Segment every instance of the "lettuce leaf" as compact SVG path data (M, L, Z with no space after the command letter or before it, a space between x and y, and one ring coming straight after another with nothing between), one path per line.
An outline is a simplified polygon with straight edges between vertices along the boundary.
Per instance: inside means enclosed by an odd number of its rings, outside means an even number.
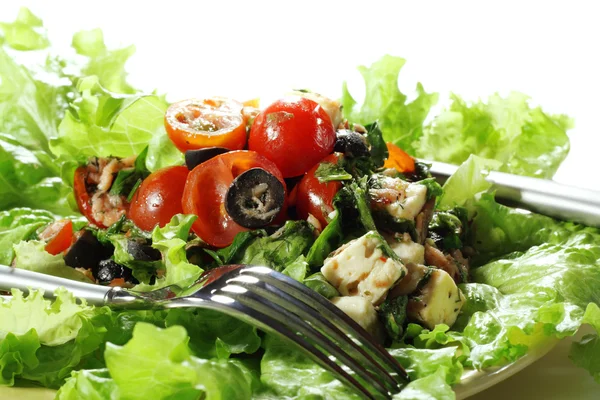
M10 210L0 212L0 264L6 265L10 265L14 258L14 252L13 245L23 240L30 239L35 233L37 229L54 220L55 218L53 214L49 212L41 210L35 210L27 208L14 208Z
M359 107L348 91L347 84L343 86L342 100L344 115L349 121L364 124L379 121L385 140L396 144L413 156L461 165L472 154L502 162L500 170L517 174L545 178L552 177L569 152L569 140L566 132L573 127L573 121L565 115L551 115L544 113L540 107L531 107L527 96L516 91L504 98L495 93L485 102L481 101L469 103L452 93L450 106L427 123L432 106L437 103L438 95L434 93L427 93L419 82L416 89L416 98L411 102L407 102L407 96L398 90L398 75L405 62L402 58L386 55L369 68L362 66L358 68L365 82L366 92L363 104Z
M22 6L14 22L10 23L0 22L0 30L3 34L3 37L0 37L0 44L5 44L14 49L23 51L44 49L49 46L49 42L41 20L28 9Z
M189 262L187 258L186 249L187 241L191 227L197 216L179 214L174 216L168 224L163 227L155 227L152 233L152 247L160 251L162 256L162 260L165 270L165 275L157 279L155 283L151 285L142 283L135 286L134 290L139 291L146 291L153 290L169 286L176 286L182 289L188 288L196 282L203 271L200 267ZM116 257L117 262L124 262L123 258ZM128 257L132 257L125 251L121 251L119 254L125 253ZM135 272L135 264L133 267Z
M42 291L33 291L25 298L19 290L12 290L13 298L8 301L0 301L0 319L2 323L0 330L0 384L12 385L17 377L39 382L48 387L59 387L74 368L101 346L104 335L104 329L97 325L97 318L109 311L105 309L93 309L84 303L78 304L72 295L64 290L57 291L55 301L44 300Z
M124 346L108 344L104 354L108 370L117 387L120 398L127 399L165 398L194 399L201 397L211 399L231 398L240 399L250 399L252 394L252 386L251 375L241 363L227 360L207 360L193 357L187 344L188 338L186 330L179 325L164 330L145 323L139 323L135 326L132 339Z
M502 170L517 174L542 178L551 178L569 152L569 140L566 133L573 125L571 120L563 115L554 116L545 114L540 107L532 108L528 105L529 98L524 94L513 92L503 99L497 93L489 97L487 104L481 101L468 104L457 95L451 95L452 102L448 110L441 113L431 124L426 127L416 155L423 158L438 160L455 164L460 164L473 154L502 162L504 166Z
M93 400L118 400L119 396L117 386L110 376L108 369L104 369L72 371L71 375L57 393L56 400L78 400L84 395L86 399Z
M127 157L140 154L145 147L149 146L146 162L147 168L151 171L183 162L183 156L169 140L164 127L163 119L168 104L162 97L155 95L124 94L112 92L101 85L100 79L96 74L79 80L77 87L80 97L78 101L72 104L73 108L65 116L59 125L57 137L50 142L53 154L74 158L80 160L93 156L106 157L110 156Z
M66 265L62 255L53 255L45 251L45 243L40 241L31 240L29 241L22 241L12 246L15 253L14 267L55 276L88 283L93 283L86 275Z
M421 83L417 84L417 97L412 102L407 102L407 96L398 90L398 75L406 61L402 58L386 55L369 67L361 66L358 69L364 79L366 88L364 103L359 107L349 92L346 82L343 86L342 101L344 115L349 121L366 125L377 121L385 139L399 146L409 153L414 155L418 148L418 142L423 133L423 124L432 106L437 103L438 97L437 93L426 93Z

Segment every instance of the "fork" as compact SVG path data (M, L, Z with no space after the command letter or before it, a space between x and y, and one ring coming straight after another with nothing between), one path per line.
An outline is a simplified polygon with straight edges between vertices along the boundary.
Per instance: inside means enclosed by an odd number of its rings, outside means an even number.
M0 265L0 290L19 289L26 292L31 287L44 290L46 296L51 296L58 287L64 287L78 298L85 299L89 304L134 309L163 308L201 308L219 311L291 341L297 345L315 362L335 375L339 380L356 389L364 399L385 399L402 390L409 380L406 370L369 333L324 297L284 274L262 266L232 265L222 276L209 283L204 277L177 297L169 287L148 292L139 292L117 287L109 287L85 283Z

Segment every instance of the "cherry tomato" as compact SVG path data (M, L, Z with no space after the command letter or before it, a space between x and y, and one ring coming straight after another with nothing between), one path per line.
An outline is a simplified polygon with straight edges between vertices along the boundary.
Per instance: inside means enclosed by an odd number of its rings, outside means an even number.
M165 113L165 126L168 136L178 149L183 152L189 150L207 147L223 147L233 150L244 149L247 137L245 118L242 114L243 105L235 100L219 97L214 97L207 99L189 99L172 104Z
M274 162L286 178L301 175L307 171L317 162L332 152L336 138L335 130L328 114L319 104L306 98L295 98L278 100L265 109L255 118L249 135L248 148L259 153Z
M60 220L52 223L39 234L39 238L47 242L45 248L47 252L53 255L56 255L66 250L72 245L74 238L73 226L71 220L66 219L64 220Z
M233 221L226 211L225 206L225 197L230 185L237 176L252 168L262 168L274 175L285 186L283 176L274 163L254 151L234 151L219 155L195 167L189 174L184 188L182 204L184 213L197 215L199 217L193 225L192 229L199 237L210 245L216 247L224 247L231 244L237 233L248 230Z
M414 159L400 148L393 144L388 142L386 144L389 154L387 159L384 164L384 168L394 168L398 171L402 173L410 173L415 171L415 164Z
M321 183L314 174L321 162L325 162L338 163L338 154L331 154L322 160L310 169L302 179L297 187L296 202L296 208L298 216L303 219L307 219L309 213L317 218L323 229L328 223L327 218L328 214L334 211L333 204L333 199L343 184L339 181L333 181Z
M106 226L95 219L93 215L91 197L87 189L86 181L88 172L85 166L81 166L76 169L74 176L74 192L77 204L80 211L91 223L101 228L106 228Z
M204 272L200 277L200 281L201 280L205 279L204 286L208 285L218 279L224 274L239 268L243 265L231 264L233 265L226 265L214 268Z
M165 226L171 219L175 215L183 212L181 201L185 184L189 171L185 166L174 166L161 169L149 175L142 183L135 193L130 206L129 217L139 228L148 231L152 230L157 225L161 227Z

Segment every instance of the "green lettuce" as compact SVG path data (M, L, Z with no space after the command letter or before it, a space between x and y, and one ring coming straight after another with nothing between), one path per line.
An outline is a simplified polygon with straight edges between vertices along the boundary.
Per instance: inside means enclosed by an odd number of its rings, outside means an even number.
M251 375L241 363L235 361L198 359L192 355L187 343L189 339L186 330L179 325L163 330L146 323L138 323L134 329L132 339L123 346L108 344L105 351L105 357L108 370L117 388L120 398L127 399L167 398L196 399L202 396L207 399L249 399L252 395L252 384Z
M457 95L451 94L451 105L428 123L431 107L437 103L438 95L434 93L426 93L421 84L417 84L415 101L407 102L407 96L398 90L398 75L405 62L402 58L386 55L369 67L360 66L359 70L365 82L366 92L363 104L359 108L344 83L342 98L344 116L352 122L364 124L379 121L385 140L396 144L413 156L461 165L472 154L502 162L502 171L543 178L551 178L569 152L569 140L566 132L574 126L572 120L564 115L551 115L544 113L540 107L530 107L527 95L514 92L504 98L496 94L490 96L487 102L480 101L469 104Z
M78 80L77 89L81 96L59 125L57 137L50 142L53 154L73 157L79 159L95 156L104 157L112 156L125 157L137 155L148 145L148 153L146 159L146 166L151 171L182 162L183 156L169 140L164 127L164 115L168 104L162 97L155 95L122 94L112 92L102 86L98 76L94 75Z
M45 251L45 243L41 241L31 240L29 241L22 241L12 246L15 252L14 267L27 270L65 278L83 282L92 283L92 281L82 273L66 265L62 255L53 255Z
M74 368L87 358L92 357L94 351L98 349L103 342L104 330L98 323L97 319L108 310L94 309L84 303L78 304L73 296L64 290L57 291L56 300L52 302L43 298L43 292L33 291L25 298L19 290L12 290L12 300L0 301L0 319L2 323L0 330L0 384L13 385L16 377L36 381L48 387L59 387Z
M151 270L160 265L164 270L164 276L157 279L154 284L150 284L142 283L135 286L134 290L139 291L146 291L153 290L169 286L176 286L180 288L187 288L194 284L198 279L203 271L200 267L189 262L187 258L186 249L187 241L191 227L197 217L193 215L176 214L168 224L163 227L155 227L152 233L152 247L160 251L162 256L162 262L141 263L151 265L140 265L147 270ZM115 246L115 261L131 267L134 271L139 270L140 264L131 261L131 255L126 251L126 247L120 242L112 241Z
M365 82L366 89L364 103L359 107L349 92L346 83L343 84L342 101L344 115L349 121L366 125L377 121L386 140L399 146L409 153L414 155L418 148L418 144L423 132L423 125L432 106L437 103L438 95L434 93L427 93L421 84L417 84L417 97L412 102L407 102L407 96L398 90L398 75L406 61L402 58L386 55L376 62L370 68L363 66L358 68Z
M54 221L55 217L52 213L42 210L35 210L27 208L15 208L5 211L0 211L0 264L6 265L10 265L14 258L14 251L13 244L18 243L23 240L27 240L34 237L38 229L47 224Z
M28 9L23 7L20 10L15 21L11 23L0 22L0 31L3 35L0 39L0 44L5 44L14 49L23 51L45 49L50 45L45 31L43 28L43 22Z

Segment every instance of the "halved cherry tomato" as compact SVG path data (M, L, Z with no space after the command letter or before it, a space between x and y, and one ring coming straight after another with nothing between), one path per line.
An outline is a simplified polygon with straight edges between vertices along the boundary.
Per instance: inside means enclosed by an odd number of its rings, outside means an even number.
M338 154L331 154L322 160L307 172L300 182L297 187L296 202L296 208L298 216L303 219L307 219L309 213L317 218L323 229L328 223L327 218L328 214L334 211L333 204L333 199L342 186L341 181L333 181L321 183L315 175L315 173L321 162L338 163Z
M199 280L205 280L204 286L208 285L218 279L224 274L239 268L243 265L233 264L231 265L226 265L214 268L206 271L200 276Z
M74 238L73 226L71 220L66 219L64 220L60 220L52 223L48 226L39 234L39 238L46 242L45 250L52 255L56 255L68 249L72 245Z
M274 162L286 178L301 175L307 171L317 162L332 152L336 138L336 133L330 118L326 111L317 103L306 98L293 98L278 100L265 109L255 118L249 135L248 148L259 153Z
M151 230L157 225L161 227L165 226L171 219L175 215L183 212L181 201L185 184L189 171L185 166L174 166L161 169L149 175L142 183L135 193L129 209L129 218L140 228L147 231Z
M393 144L388 142L386 144L388 151L389 155L384 164L384 168L395 168L398 172L405 173L410 173L415 171L415 162L412 157L397 146Z
M86 182L88 172L85 166L81 166L76 169L74 176L74 192L77 204L80 211L91 223L101 228L106 228L106 226L95 219L93 215L91 198L90 193L88 193Z
M262 168L275 176L285 186L283 176L274 163L254 151L234 151L219 155L195 167L189 174L184 188L182 204L184 213L197 215L199 217L193 225L192 229L202 240L215 247L224 247L231 244L237 233L249 230L233 221L226 211L225 206L225 197L230 185L237 176L252 168Z
M219 97L214 97L207 99L189 99L172 104L165 113L165 126L168 136L178 149L183 152L189 150L207 147L223 147L233 150L244 149L247 139L245 118L242 114L243 105L235 100Z

